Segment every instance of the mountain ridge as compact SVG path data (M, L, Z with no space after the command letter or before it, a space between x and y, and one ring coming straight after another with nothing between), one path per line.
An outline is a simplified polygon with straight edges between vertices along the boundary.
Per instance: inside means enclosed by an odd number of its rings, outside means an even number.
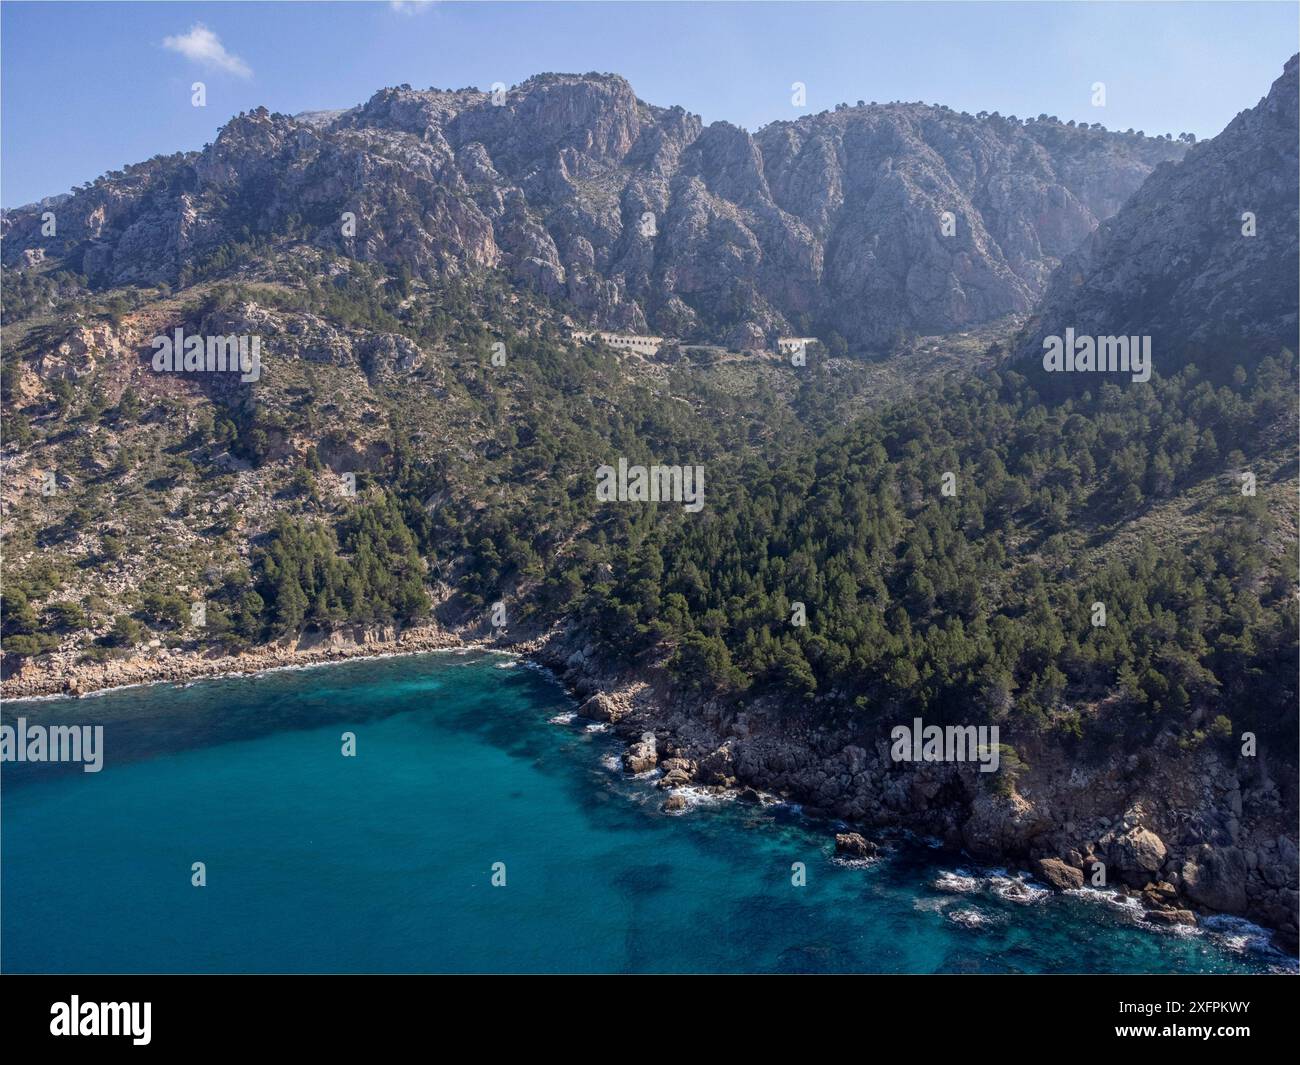
M960 114L938 105L894 104L848 107L769 124L754 134L726 122L704 123L683 109L645 104L618 75L541 74L502 91L385 89L327 121L275 115L261 109L232 118L205 149L138 163L76 191L59 208L59 236L45 237L35 208L4 213L4 263L17 268L51 257L96 285L176 283L208 256L248 235L301 240L343 255L453 278L495 269L572 310L586 324L761 348L777 333L838 333L854 349L882 349L908 333L947 331L1030 310L1055 265L1139 186L1156 163L1181 156L1184 144L1044 121ZM355 237L343 230L344 212L355 217ZM952 212L951 235L942 235L944 212Z

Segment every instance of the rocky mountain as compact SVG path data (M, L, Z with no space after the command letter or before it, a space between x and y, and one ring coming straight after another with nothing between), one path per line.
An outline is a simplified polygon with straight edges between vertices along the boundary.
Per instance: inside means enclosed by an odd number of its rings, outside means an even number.
M1181 162L1160 166L1114 217L1103 223L1053 277L1039 314L1020 350L1027 359L1042 352L1042 339L1072 325L1077 335L1151 335L1157 367L1162 353L1178 347L1191 353L1229 346L1266 353L1297 346L1297 292L1300 288L1300 214L1297 207L1300 167L1297 152L1300 111L1298 97L1300 56L1295 56L1258 105L1241 113L1216 137L1191 148Z
M759 347L777 331L840 333L853 348L880 347L909 332L941 332L1031 309L1057 264L1135 192L1155 166L1183 155L1181 142L1056 121L964 113L918 103L858 104L769 125L756 133L641 101L621 76L541 74L507 91L384 89L358 108L288 117L260 110L233 118L203 151L161 157L105 175L58 205L56 233L42 233L44 209L30 206L4 215L4 265L48 269L51 258L97 287L189 281L214 261L246 260L249 243L302 244L444 280L499 270L594 325Z

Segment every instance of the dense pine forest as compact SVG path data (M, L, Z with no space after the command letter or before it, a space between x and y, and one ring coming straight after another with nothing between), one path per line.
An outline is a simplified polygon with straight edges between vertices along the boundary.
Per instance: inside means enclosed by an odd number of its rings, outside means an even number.
M905 710L944 720L1017 716L1025 723L1081 736L1094 721L1178 724L1206 706L1229 708L1185 732L1294 729L1295 541L1268 510L1263 492L1243 492L1249 474L1263 483L1295 475L1269 455L1296 419L1296 362L1290 351L1245 365L1188 366L1145 387L1099 382L1047 401L1035 389L1036 367L1008 365L975 377L951 376L818 439L791 411L785 428L759 416L768 397L705 396L728 416L700 419L689 404L621 380L615 355L541 340L520 343L511 361L513 409L481 378L465 385L500 428L480 493L448 494L449 462L420 462L393 412L391 462L359 478L356 500L337 514L319 506L325 467L312 450L284 492L302 504L255 543L248 569L227 571L211 585L204 641L229 649L342 623L411 624L435 613L434 588L455 589L435 609L445 623L461 623L505 600L517 624L540 629L572 613L624 665L666 660L683 687L725 697L781 696L791 712L871 717ZM708 464L706 511L694 516L671 504L619 508L594 502L594 469L612 455ZM43 591L10 581L4 610L7 649L38 654L61 632L85 623L80 605L55 600L39 618L27 601ZM132 642L146 628L180 633L187 606L177 594L153 587L98 642L102 649ZM1168 506L1193 497L1196 526L1165 538L1148 536ZM237 408L235 437L267 439L284 421ZM687 368L669 370L666 393L702 400ZM118 407L65 414L72 423L123 416ZM64 528L95 520L73 513Z
M1295 539L1278 527L1259 496L1242 494L1243 479L1269 439L1295 425L1295 356L1284 354L1210 378L1193 365L1143 391L1107 384L1055 405L1044 405L1026 375L1011 367L973 381L947 382L932 395L900 404L776 463L751 462L719 484L708 517L649 528L616 554L615 575L583 604L610 652L630 657L664 642L676 647L671 666L684 683L723 693L776 689L796 707L814 693L832 692L851 700L850 712L869 716L913 711L944 720L998 719L1010 713L1077 735L1089 726L1088 706L1115 695L1133 720L1178 723L1208 705L1230 707L1234 720L1216 714L1214 730L1295 728ZM1159 544L1123 531L1180 493L1198 489L1199 534L1180 543ZM952 495L943 494L944 474L953 472Z

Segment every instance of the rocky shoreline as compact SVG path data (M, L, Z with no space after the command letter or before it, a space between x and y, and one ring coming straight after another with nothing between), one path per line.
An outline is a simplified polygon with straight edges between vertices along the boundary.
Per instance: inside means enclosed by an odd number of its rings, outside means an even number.
M99 662L77 662L74 655L52 655L40 666L29 662L25 668L0 682L0 694L5 699L85 695L104 690L143 684L185 682L200 678L248 674L279 668L394 654L412 654L448 648L490 645L492 641L465 640L455 633L433 626L399 630L389 627L342 629L329 634L305 634L293 640L264 645L236 654L175 650L153 645L127 657Z
M1144 761L1137 754L1081 766L1046 744L1019 748L1025 762L1011 787L993 787L971 764L895 764L884 740L869 748L855 737L772 713L776 708L752 705L741 711L674 693L657 667L631 679L604 671L579 632L558 629L526 640L499 640L428 626L399 631L389 627L304 636L231 656L161 650L103 663L48 663L3 680L5 699L80 694L137 684L170 683L351 659L456 648L499 649L521 654L552 672L578 700L579 717L608 723L627 744L621 763L630 775L656 770L666 812L687 808L686 788L733 791L756 802L763 793L801 804L809 816L851 826L835 833L837 853L856 859L876 853L870 833L899 828L935 838L980 860L1015 863L1060 892L1091 885L1117 889L1140 900L1152 925L1196 925L1205 914L1241 915L1273 930L1286 951L1297 947L1297 847L1285 828L1287 803L1261 761L1252 777L1208 750L1188 753L1159 740Z
M1143 920L1154 926L1196 925L1215 913L1244 917L1273 931L1281 948L1294 956L1297 949L1298 867L1294 824L1286 812L1295 806L1294 790L1284 793L1260 758L1245 770L1208 746L1185 752L1171 735L1162 735L1147 752L1118 751L1087 763L1036 737L1018 748L1023 761L1010 784L992 782L972 764L894 763L884 738L867 745L857 736L776 713L777 707L752 704L741 711L675 694L654 667L632 680L604 673L581 634L570 630L535 644L529 656L551 669L579 700L578 715L607 723L628 744L622 765L629 774L659 769L666 811L686 808L685 787L734 791L755 800L763 793L801 804L807 815L826 820L839 854L855 859L875 854L872 832L902 829L939 840L979 861L1013 864L1061 892L1092 886L1119 891L1143 904Z

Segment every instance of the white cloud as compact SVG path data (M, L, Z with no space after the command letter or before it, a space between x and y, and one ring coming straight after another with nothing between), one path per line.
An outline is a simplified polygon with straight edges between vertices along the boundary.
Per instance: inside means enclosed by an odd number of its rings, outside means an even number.
M164 37L163 46L180 54L191 60L209 68L221 70L244 78L251 77L253 72L243 59L227 51L216 34L200 23L196 23L187 34Z
M418 13L431 6L433 0L389 0L389 8L396 12L407 15L413 15Z

